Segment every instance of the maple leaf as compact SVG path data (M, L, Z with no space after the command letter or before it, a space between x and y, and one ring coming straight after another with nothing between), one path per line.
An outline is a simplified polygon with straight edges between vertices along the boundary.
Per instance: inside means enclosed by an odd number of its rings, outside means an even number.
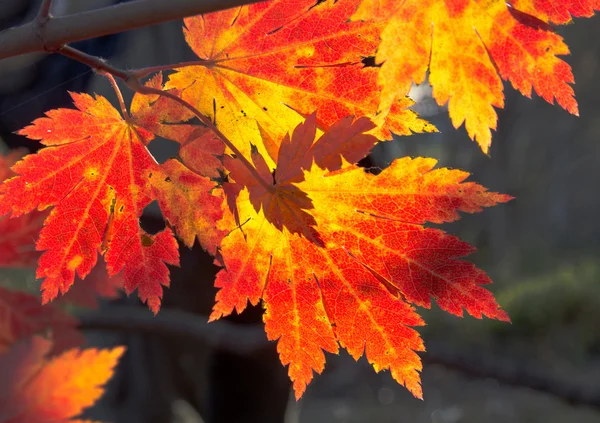
M327 128L341 117L349 115L372 117L378 124L375 134L382 138L390 138L390 131L401 135L436 130L433 126L420 119L408 107L413 104L408 97L394 103L390 113L377 114L380 93L377 84L377 68L364 66L363 59L375 53L382 27L379 23L351 23L347 20L358 5L359 0L274 0L185 19L185 38L192 49L200 59L195 66L185 66L169 76L167 87L182 90L182 97L215 122L221 131L249 158L251 142L267 160L276 159L277 151L265 149L260 131L268 133L271 138L278 141L306 117L317 110L317 118L322 128Z
M30 294L12 291L0 287L0 353L5 352L7 348L19 341L37 334L41 334L50 330L54 340L53 355L83 343L83 335L77 330L78 320L56 307L50 306L42 306L38 298Z
M223 168L219 158L224 152L224 144L213 132L206 127L182 123L192 118L193 114L179 103L161 95L135 95L132 100L131 107L131 112L135 120L136 124L153 134L176 142L180 144L179 156L184 164L191 170L200 175L215 178L220 176L218 169ZM151 88L163 90L163 84L162 73L157 73L145 85ZM171 88L170 93L177 96L182 95L179 91Z
M35 249L35 241L39 234L47 214L39 212L35 212L12 219L5 217L0 217L0 267L30 267L36 264L40 254Z
M105 265L97 265L92 270L88 276L84 280L76 281L70 289L59 299L63 302L94 309L98 308L98 298L111 299L119 298L120 293L124 288L124 281L122 273L112 276L109 276Z
M125 350L124 346L102 350L92 348L83 350L73 349L65 352L59 356L48 359L46 357L52 347L52 342L39 337L33 337L14 346L0 357L0 423L29 423L74 422L81 420L70 420L78 416L87 408L93 405L102 395L104 390L103 385L112 377L114 368Z
M158 196L150 181L152 176L161 174L163 169L147 150L147 145L154 137L154 133L184 142L197 142L193 126L168 124L171 119L179 119L186 115L177 109L169 112L167 103L152 96L135 95L130 116L123 117L103 96L92 97L85 94L72 94L77 110L63 109L52 110L18 133L40 141L47 147L15 164L12 169L18 176L8 180L0 188L0 214L11 212L13 217L53 207L37 242L37 249L44 252L39 261L37 277L42 279L43 303L55 298L59 291L64 294L73 283L76 274L84 279L96 264L98 252L104 255L109 276L124 271L124 288L128 294L137 289L140 297L156 313L161 305L162 285L169 286L169 272L166 264L179 265L178 246L170 227L155 235L148 234L140 228L139 219L145 207ZM155 77L149 84L160 85L160 77ZM190 237L185 233L186 243ZM206 138L203 132L199 139ZM158 107L159 112L151 112Z
M502 79L509 80L524 96L531 97L532 90L551 104L555 101L570 113L578 115L578 108L571 85L574 81L570 66L556 56L570 54L567 45L545 22L567 23L571 16L589 16L600 7L598 0L572 1L532 0L494 1L480 0L363 0L352 19L383 22L387 22L376 57L377 63L383 63L379 76L379 82L382 86L381 109L389 108L397 96L407 94L413 82L423 83L428 69L434 97L441 106L447 102L453 125L457 128L464 123L469 136L477 142L486 154L491 144L491 129L496 129L497 117L494 107L504 107Z
M216 188L216 184L209 179L188 168L181 162L175 159L171 159L160 166L160 172L154 173L150 179L151 185L155 188L154 193L165 218L177 229L178 236L186 246L191 247L197 237L203 249L214 255L221 240L226 233L215 229L216 222L222 218L221 204L223 200L223 192Z
M519 10L544 21L556 24L565 24L572 21L572 17L591 17L595 11L600 10L600 1L596 0L563 0L559 1L551 0L510 0L508 3L518 10Z
M356 359L364 354L376 370L389 369L393 377L418 397L422 395L419 374L421 363L416 351L424 351L423 343L413 327L424 324L410 303L430 308L432 298L446 311L461 316L464 309L473 316L509 320L484 285L492 281L472 264L458 259L471 253L474 248L440 230L423 227L426 222L440 223L458 220L460 211L474 213L511 197L490 192L474 182L464 182L469 173L447 169L433 169L436 160L421 158L396 160L377 176L347 162L346 157L354 161L367 154L377 139L362 132L370 128L363 120L344 119L315 140L316 119L310 118L282 142L273 179L266 179L269 171L256 169L263 180L259 183L250 181L250 172L240 172L232 157L225 165L234 169L230 177L245 189L238 190L236 205L237 219L232 211L226 213L220 227L231 230L220 246L224 268L217 274L216 285L219 289L211 320L244 309L248 301L255 305L262 298L266 309L264 319L268 339L279 339L278 348L282 362L287 364L297 397L301 396L315 371L322 372L325 362L323 351L338 352L338 343ZM254 158L255 165L260 163L257 152Z
M33 266L39 258L39 254L35 249L35 241L42 227L43 222L48 214L41 212L34 212L15 219L10 219L7 217L0 217L0 267L26 267ZM14 175L10 168L13 165L24 155L24 151L16 150L5 156L0 155L0 182Z

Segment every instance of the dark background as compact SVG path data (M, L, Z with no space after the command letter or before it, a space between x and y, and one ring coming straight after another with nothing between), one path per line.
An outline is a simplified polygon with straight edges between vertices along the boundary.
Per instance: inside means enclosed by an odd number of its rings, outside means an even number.
M412 95L418 101L417 108L440 129L441 134L417 135L379 144L372 159L381 165L403 155L436 157L441 165L465 169L473 174L472 179L492 190L512 194L516 200L443 227L449 232L467 240L480 250L471 258L496 281L491 289L513 320L512 325L467 317L460 319L434 309L421 311L428 325L421 330L428 349L423 373L424 401L416 400L386 373L376 374L363 358L357 363L346 354L329 355L326 371L312 383L299 403L290 395L286 372L277 359L274 343L249 354L233 354L210 346L210 340L177 338L129 332L88 331L90 342L99 345L128 344L129 350L105 398L90 415L99 420L122 422L300 422L451 423L600 422L600 234L598 188L600 184L600 83L600 18L594 17L560 28L573 54L565 59L572 65L577 82L575 89L582 116L578 118L538 98L526 99L506 85L506 108L499 111L499 131L494 134L490 157L485 156L462 128L454 131L445 111L430 100L428 87L414 88ZM32 55L0 62L0 136L3 148L22 146L37 148L29 141L11 134L50 108L70 107L66 90L100 93L115 101L108 83L82 66L57 56ZM180 21L81 43L77 46L127 69L176 62L193 58L183 39ZM182 250L182 269L173 269L172 288L166 291L164 307L189 311L205 321L214 297L212 282L216 269L198 247L191 251ZM36 12L37 1L0 0L0 29L28 19ZM110 0L55 0L58 14L110 4ZM11 285L33 290L38 288L31 271L0 273ZM232 324L253 331L261 321L259 308L230 319ZM161 221L152 210L143 221L146 228L159 230ZM152 146L154 154L163 159L177 153L169 143L164 148ZM135 296L116 302L147 313Z

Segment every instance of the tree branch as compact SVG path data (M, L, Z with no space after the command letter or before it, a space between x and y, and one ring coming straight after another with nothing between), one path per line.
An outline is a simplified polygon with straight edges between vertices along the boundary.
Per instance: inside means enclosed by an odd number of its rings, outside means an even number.
M235 324L222 320L208 324L207 318L179 310L164 308L155 316L143 309L127 306L109 306L105 310L77 316L80 322L79 328L85 330L100 330L133 333L139 332L167 337L178 337L195 340L214 348L224 350L234 354L249 355L269 345L263 327L259 325L245 325Z
M139 0L62 17L51 17L47 16L41 26L38 18L27 24L0 32L0 59L12 57L27 53L38 52L53 52L59 50L63 45L73 42L126 31L195 15L213 12L247 4L258 2L260 0ZM40 14L46 14L45 10L50 6L51 1L44 1Z
M492 356L471 351L453 351L439 344L427 346L427 352L423 354L422 359L425 364L438 364L474 378L491 378L503 384L521 388L526 388L553 396L572 405L583 405L600 409L600 392L597 388L593 389L551 376L530 366L497 356Z
M80 316L80 328L86 330L103 330L134 333L142 332L167 337L181 337L198 341L217 349L221 349L234 354L245 355L251 354L269 345L262 325L241 325L222 320L206 324L207 318L179 310L164 308L155 316L144 310L127 306L110 306L104 310ZM492 378L501 383L521 388L527 388L553 396L572 405L582 405L600 408L600 392L562 380L557 379L535 369L497 357L482 354L477 351L453 351L442 344L428 345L428 351L421 356L425 364L437 364L475 378Z

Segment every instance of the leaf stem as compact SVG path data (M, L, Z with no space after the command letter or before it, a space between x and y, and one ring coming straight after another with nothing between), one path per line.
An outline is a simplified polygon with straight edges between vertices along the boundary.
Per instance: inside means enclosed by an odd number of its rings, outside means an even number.
M139 80L151 74L164 71L173 70L184 67L191 66L209 66L213 62L208 60L198 59L200 60L182 62L174 64L161 65L142 68L129 71L132 77L134 77Z
M145 86L139 83L139 80L131 79L126 83L131 89L141 94L160 95L177 102L189 110L204 124L217 135L220 139L236 156L248 169L260 184L269 192L274 192L275 190L274 186L266 182L257 170L239 150L216 126L212 121L193 106L183 99L167 91Z
M130 116L126 106L124 100L122 93L113 75L109 73L103 72L102 73L110 82L117 96L122 113L126 121L130 121Z
M90 55L67 45L60 47L57 53L71 59L87 65L98 73L105 73L110 74L126 82L132 77L128 72L115 67L98 57Z
M64 45L57 53L87 65L99 73L105 75L109 75L123 80L130 89L141 94L158 95L166 97L177 102L192 112L197 118L217 135L220 139L236 156L252 174L261 185L269 192L274 192L275 188L262 178L260 174L252 164L239 150L216 126L209 118L183 99L167 91L145 86L140 83L137 71L126 71L115 67L109 64L101 58L87 54L70 46ZM117 95L120 96L120 102L123 101L119 91ZM121 106L124 111L124 101Z

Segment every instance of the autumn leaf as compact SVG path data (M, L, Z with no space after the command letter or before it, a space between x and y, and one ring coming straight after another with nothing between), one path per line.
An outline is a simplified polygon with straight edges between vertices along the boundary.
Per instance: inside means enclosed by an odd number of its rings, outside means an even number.
M51 342L39 337L33 337L14 346L0 357L0 423L34 423L77 422L71 418L77 417L86 409L93 405L104 393L104 384L112 377L114 368L125 350L124 347L100 350L93 348L83 350L73 349L65 352L59 356L51 358L46 357L53 346Z
M595 11L600 10L600 1L596 0L564 0L560 1L548 0L510 0L509 4L516 9L535 17L541 20L555 24L563 24L570 23L573 17L591 17Z
M0 353L4 352L11 346L19 341L34 335L44 334L50 332L54 340L52 352L54 354L79 345L83 343L83 336L77 329L78 321L55 306L42 306L38 297L22 292L11 291L0 287Z
M72 94L77 109L60 109L49 111L46 117L38 119L18 133L40 141L47 147L15 164L12 169L18 176L6 181L0 188L0 213L12 212L14 218L35 210L53 208L40 234L36 249L44 252L39 261L37 277L42 279L43 303L53 300L59 292L65 293L73 283L76 274L84 279L96 264L98 252L104 255L109 277L124 271L124 288L128 294L137 289L140 297L156 313L160 306L163 285L169 285L169 271L166 264L179 265L178 246L170 227L155 235L148 234L139 226L139 219L145 207L157 197L156 188L150 183L151 176L162 174L163 170L146 148L156 133L184 142L196 142L197 138L188 139L194 128L169 124L171 119L186 117L181 111L168 112L167 104L156 98L135 95L130 116L123 117L103 96L92 97L85 94ZM148 111L150 102L156 107L161 106L159 114ZM160 84L160 78L154 78L149 84ZM189 242L189 233L185 233L186 241Z
M221 204L223 200L222 190L216 188L216 184L209 179L193 171L176 159L170 159L160 166L159 172L153 173L150 179L154 195L157 200L165 218L172 225L177 229L177 234L187 247L191 247L197 237L200 244L205 250L214 255L225 232L215 229L217 223L222 217Z
M106 270L106 266L102 264L94 267L88 276L83 280L76 281L66 294L60 297L60 302L64 302L77 305L77 306L95 309L99 307L98 298L107 299L114 299L119 298L120 294L124 289L124 282L123 275L120 273L111 277Z
M29 267L34 265L39 258L39 254L35 249L35 243L47 214L43 212L34 212L15 219L10 219L5 216L0 218L0 267ZM0 155L0 182L14 175L10 168L13 165L24 155L24 151L16 150L5 156Z
M272 169L260 170L263 164L255 168L264 181L252 184L250 172L240 173L234 164L231 178L243 187L236 200L240 226L231 211L227 211L219 227L230 230L221 247L224 269L217 274L216 285L219 289L211 320L244 309L248 301L256 305L261 298L267 310L264 319L268 339L279 339L278 348L282 362L287 364L297 397L301 396L315 371L321 373L325 363L324 351L337 352L339 343L356 359L364 354L377 371L389 368L393 377L418 397L422 395L419 374L421 363L416 352L425 350L420 337L412 327L422 325L423 321L410 304L430 307L432 297L442 309L460 316L466 311L473 316L509 320L490 292L482 287L492 281L472 264L458 259L471 253L474 248L440 230L423 227L424 223L450 222L459 218L458 211L474 213L511 197L490 192L474 182L463 182L469 174L458 170L434 169L436 160L423 158L397 160L376 176L346 161L355 161L367 154L376 138L362 133L370 128L363 120L344 119L315 140L317 120L310 118L282 142L273 179L266 179ZM260 163L259 153L255 153L254 164ZM231 168L233 158L224 164ZM310 228L309 234L300 228Z
M363 0L351 19L387 23L376 57L377 63L383 63L379 76L379 82L382 87L381 108L385 110L394 104L395 98L407 94L413 82L419 84L423 82L429 69L429 81L433 87L433 95L440 106L447 103L453 124L457 128L464 123L469 136L487 153L491 144L491 129L496 129L497 117L494 107L502 108L504 104L502 79L507 80L525 96L531 97L532 90L551 104L555 101L570 113L578 115L578 108L571 85L574 81L570 66L558 57L570 53L561 36L553 32L546 22L565 23L571 21L571 16L591 16L600 6L598 0L572 1L532 0L515 0L507 2L498 0L429 0L425 1L407 0Z
M180 146L179 155L183 163L191 170L200 175L214 178L219 177L218 169L223 168L219 159L224 153L224 144L212 131L203 126L187 124L183 122L191 119L193 115L186 107L164 96L156 95L135 95L132 100L131 111L137 125L155 135L177 142ZM162 90L163 86L162 73L157 73L145 85L151 88ZM171 88L170 94L178 96L182 95L179 91Z
M349 18L358 5L359 0L275 0L185 19L184 33L188 43L199 59L195 66L187 66L170 75L167 87L182 90L182 97L215 122L219 129L249 158L251 142L268 161L276 158L277 152L265 148L260 132L266 132L270 138L278 141L306 117L316 111L320 127L327 128L342 117L350 115L372 117L378 124L375 134L381 138L390 139L390 131L400 135L436 130L433 126L420 119L408 108L413 102L406 97L395 103L392 112L385 114L377 114L380 93L377 84L377 68L364 66L363 59L375 53L382 27L379 23L349 23Z

